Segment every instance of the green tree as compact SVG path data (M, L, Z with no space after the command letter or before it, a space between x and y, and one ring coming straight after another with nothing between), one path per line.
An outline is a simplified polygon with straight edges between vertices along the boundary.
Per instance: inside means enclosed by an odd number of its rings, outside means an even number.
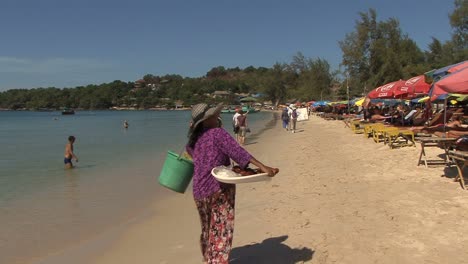
M455 8L453 12L449 16L451 25L453 29L452 39L454 50L454 59L458 61L466 60L468 57L468 0L455 0L454 3Z

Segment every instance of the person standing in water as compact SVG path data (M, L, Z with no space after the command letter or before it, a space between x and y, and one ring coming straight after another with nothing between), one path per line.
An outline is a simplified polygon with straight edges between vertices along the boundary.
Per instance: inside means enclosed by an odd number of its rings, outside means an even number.
M77 157L74 153L73 150L73 145L75 141L75 137L73 136L69 136L68 138L68 142L65 147L64 160L65 167L66 169L70 169L73 168L72 159L74 158L76 162L78 162L78 158Z
M128 120L124 120L123 125L123 127L127 129L129 126L128 122L126 121Z

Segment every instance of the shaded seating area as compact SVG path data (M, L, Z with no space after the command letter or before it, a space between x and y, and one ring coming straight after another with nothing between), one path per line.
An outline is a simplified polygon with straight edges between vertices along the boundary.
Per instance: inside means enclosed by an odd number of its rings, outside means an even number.
M452 150L448 152L448 156L453 162L457 168L458 172L456 178L455 176L455 181L459 181L460 183L462 188L466 190L464 176L463 172L464 170L468 165L468 151Z

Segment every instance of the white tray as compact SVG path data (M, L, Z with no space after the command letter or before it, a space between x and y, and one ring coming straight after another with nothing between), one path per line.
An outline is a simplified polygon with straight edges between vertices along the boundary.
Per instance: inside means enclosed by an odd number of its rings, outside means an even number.
M219 181L225 183L233 184L248 183L264 181L268 181L272 179L267 173L261 173L252 175L244 176L243 176L232 171L231 168L223 166L219 166L212 169L211 174ZM223 175L219 172L223 172L223 170L225 175Z

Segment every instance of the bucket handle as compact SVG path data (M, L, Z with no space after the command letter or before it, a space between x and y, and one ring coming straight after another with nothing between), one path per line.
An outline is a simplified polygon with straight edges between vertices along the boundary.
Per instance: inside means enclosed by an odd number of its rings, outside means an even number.
M186 146L183 146L182 149L179 154L177 158L177 160L181 160L182 159L182 155L184 152L186 148Z

